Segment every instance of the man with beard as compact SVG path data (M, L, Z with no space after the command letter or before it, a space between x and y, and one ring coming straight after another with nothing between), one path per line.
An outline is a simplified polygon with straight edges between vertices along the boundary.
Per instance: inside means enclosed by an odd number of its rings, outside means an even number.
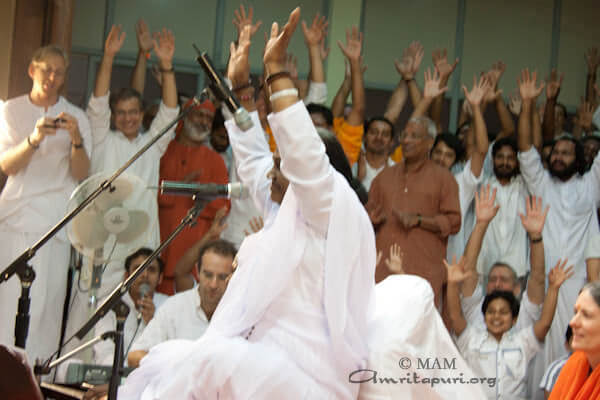
M536 87L536 73L530 74L528 70L524 70L519 81L519 88L523 104L519 119L518 158L522 175L531 194L544 198L550 207L543 233L546 273L561 258L569 258L569 263L575 265L575 274L561 288L555 317L545 342L543 355L537 358L532 375L532 387L538 387L545 366L566 353L563 344L564 327L568 325L577 296L586 279L586 271L584 257L584 250L590 236L599 234L596 206L600 198L600 161L597 156L589 172L581 174L583 163L583 151L581 146L574 138L566 136L559 137L552 148L549 159L549 171L544 170L538 153L532 144L531 119L534 108L534 98L542 91L543 85Z
M519 163L517 157L518 150L516 141L512 138L502 138L495 142L492 148L493 175L486 177L484 184L489 184L496 192L496 204L500 206L499 210L496 216L490 223L484 238L477 265L478 272L483 275L487 275L494 264L499 262L511 266L519 278L524 277L529 269L528 254L528 243L527 234L520 221L519 214L525 214L525 200L528 195L526 184L519 172Z
M374 178L386 167L394 165L394 163L389 156L390 151L390 147L394 140L394 128L392 123L386 117L374 117L365 122L364 153L362 150L357 163L352 166L353 175L363 184L364 188L368 191Z
M160 169L160 180L226 184L228 180L228 173L224 162L220 155L209 147L209 140L215 112L215 108L211 101L207 100L195 107L184 119L182 123L178 128L176 139L172 141L161 160ZM200 239L208 230L211 225L217 211L224 206L229 206L229 201L225 199L216 199L206 205L194 226L186 229L163 251L162 255L165 261L165 271L163 281L158 290L169 295L174 293L174 273L177 260L190 247ZM193 198L168 195L160 195L159 200L159 217L161 236L162 241L175 229L194 202ZM191 99L185 106L193 104Z

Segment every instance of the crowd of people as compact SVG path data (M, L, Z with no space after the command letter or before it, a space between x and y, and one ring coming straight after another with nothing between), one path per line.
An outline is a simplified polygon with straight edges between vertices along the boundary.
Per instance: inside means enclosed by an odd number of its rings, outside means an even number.
M111 174L186 109L189 113L127 170L152 188L162 180L220 184L241 181L248 190L242 198L207 201L195 225L183 231L136 280L122 299L131 309L124 328L125 363L139 368L121 389L123 398L139 398L141 390L159 398L201 392L205 398L290 398L290 392L303 394L297 398L371 398L348 379L350 372L366 368L375 325L386 329L386 318L399 318L398 310L384 314L374 300L377 290L401 288L397 276L417 275L430 285L432 313L423 311L432 330L439 312L443 334L449 336L474 376L491 380L478 392L487 398L568 399L600 399L600 233L598 215L600 196L600 90L596 82L600 54L596 48L587 51L587 85L576 113L570 116L559 100L563 76L554 69L545 80L526 67L517 78L519 92L506 101L498 87L506 67L500 60L463 88L464 100L456 133L441 124L444 95L459 60L449 61L446 49L432 50L433 69L419 71L426 49L413 41L395 64L400 77L386 107L377 115L365 116L363 33L352 26L338 46L346 60L345 77L329 109L325 72L327 19L318 15L307 25L296 8L283 28L273 24L264 49L264 75L251 80L247 55L262 22L254 21L253 10L240 6L233 19L239 35L232 46L226 74L235 96L250 113L254 126L245 132L235 125L227 109L213 100L194 101L177 90L173 61L176 37L166 28L152 34L142 19L135 25L139 52L129 88L111 89L112 65L126 38L121 26L113 26L106 39L93 93L84 112L60 95L68 70L68 55L52 44L36 50L27 71L33 83L30 93L4 102L0 115L0 170L7 178L0 192L0 266L8 265L62 217L71 192L87 177L99 173ZM31 288L30 338L26 350L30 360L49 357L59 346L70 254L67 236L61 232L44 246L31 261L37 276ZM150 216L148 244L131 254L117 244L104 268L99 296L104 298L139 266L179 223L195 201L145 190L137 202ZM15 277L0 286L0 344L12 345L20 283ZM83 325L89 313L88 292L75 285L70 296L65 328L67 338ZM299 79L295 58L286 48L299 23L308 51L310 70L306 80ZM151 53L158 60L152 71L162 89L162 99L146 107L142 99ZM94 345L93 363L111 365L115 347L109 341ZM111 312L95 326L96 335L113 329L117 318ZM494 133L483 115L495 109L502 128ZM409 100L414 110L407 121L398 121ZM452 387L457 397L471 392L459 384ZM369 324L378 306L378 324ZM423 72L424 88L414 79Z

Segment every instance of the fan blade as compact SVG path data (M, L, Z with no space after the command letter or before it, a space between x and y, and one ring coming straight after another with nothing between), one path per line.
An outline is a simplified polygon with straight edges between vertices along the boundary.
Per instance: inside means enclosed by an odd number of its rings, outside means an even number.
M98 248L102 248L108 237L109 233L104 227L103 223L97 212L90 208L86 208L71 221L73 238L70 238L76 247Z
M112 188L104 191L94 200L93 205L102 213L115 206L120 204L132 194L133 190L133 185L126 177L122 176L113 181Z
M123 244L131 242L146 232L147 228L148 228L150 219L148 214L144 211L140 210L130 210L129 213L129 223L126 229L116 235L117 239L117 242Z

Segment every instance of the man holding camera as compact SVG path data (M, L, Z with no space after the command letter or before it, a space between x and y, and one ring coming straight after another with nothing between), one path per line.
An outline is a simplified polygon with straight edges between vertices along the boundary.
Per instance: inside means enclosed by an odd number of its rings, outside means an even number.
M56 46L45 46L35 51L28 69L28 73L33 83L30 93L7 101L0 111L0 169L8 178L0 197L0 241L2 248L0 255L0 269L4 269L64 216L69 196L79 181L87 177L90 164L91 138L89 122L84 112L60 96L69 62L64 51ZM31 362L37 357L48 357L58 346L67 277L69 254L69 246L64 229L42 247L29 262L36 274L30 293L31 298L29 336L26 349ZM18 277L14 276L0 287L0 343L12 345L14 341L15 314L17 309L17 300L21 290Z

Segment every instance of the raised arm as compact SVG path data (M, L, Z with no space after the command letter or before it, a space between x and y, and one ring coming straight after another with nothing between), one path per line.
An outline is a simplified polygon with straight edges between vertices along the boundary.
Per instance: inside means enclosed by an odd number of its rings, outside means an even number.
M563 262L559 259L556 265L549 273L548 277L549 287L543 303L540 319L533 326L535 336L540 342L544 341L545 337L549 330L553 320L556 308L560 286L569 278L573 275L573 265L565 269L568 260L566 258Z
M555 107L557 103L557 99L560 92L561 85L564 77L564 72L559 76L556 69L552 69L551 73L547 80L546 91L546 103L543 122L543 135L544 141L550 141L554 139L556 129L557 129L562 127L555 127Z
M489 142L486 125L483 116L481 108L481 104L486 93L491 88L491 83L487 77L483 76L477 81L475 76L473 80L473 87L470 92L467 89L463 84L463 89L466 101L470 104L473 115L473 121L475 144L474 150L471 156L471 170L474 176L479 177L482 171L484 161L488 151Z
M195 242L183 255L176 263L174 274L176 292L181 292L193 288L194 284L194 280L192 272L198 260L199 253L200 249L208 242L220 238L221 233L226 229L227 225L225 221L227 213L227 207L223 207L218 210L208 231L203 235L201 239Z
M331 108L332 113L334 118L344 117L344 110L349 93L350 94L352 86L350 66L346 59L345 66L345 74L344 79L341 84L333 100Z
M534 304L541 305L544 299L545 287L545 268L544 247L542 233L549 207L542 208L542 199L536 196L532 196L526 199L526 215L519 213L522 224L528 235L530 248L530 273L527 286L527 294L530 301Z
M496 189L491 190L489 184L481 188L475 195L475 204L476 222L465 249L464 256L464 261L465 271L468 275L462 286L462 292L463 296L468 297L472 295L476 287L478 279L476 268L484 237L490 222L496 215L500 206L495 204Z
M342 52L350 64L350 68L352 93L352 107L350 113L346 119L348 124L352 126L357 126L363 124L364 120L365 106L365 92L363 78L363 73L361 63L361 54L363 39L363 33L358 31L358 27L354 26L351 30L346 32L346 43L345 45L338 41L338 44Z
M448 90L448 87L440 87L440 77L437 70L431 71L431 69L427 69L424 73L425 84L424 87L423 97L413 111L411 118L421 117L426 115L433 101L436 97L441 95Z
M385 114L386 118L390 119L394 123L397 121L398 117L404 106L405 98L402 96L396 96L396 92L402 89L406 85L414 108L421 102L421 93L416 83L415 78L419 70L424 54L424 48L419 42L415 41L410 44L408 48L404 50L401 61L395 60L395 66L401 77L401 81L398 85L388 104Z
M313 19L311 26L309 28L304 20L302 23L302 29L309 56L310 71L309 76L309 84L316 83L325 83L325 75L322 56L321 58L321 45L327 33L328 22L324 16L320 16L318 12Z
M147 60L154 45L148 26L144 20L140 18L135 25L136 35L138 46L138 52L135 65L131 77L131 87L143 95L145 86L147 64Z
M155 33L153 41L154 45L154 50L159 60L159 66L162 77L162 100L165 106L169 108L175 108L178 106L177 97L177 93L175 77L172 61L175 49L175 39L173 33L169 30L163 28L162 31Z
M535 109L535 103L534 101L544 88L544 83L541 83L539 87L536 87L537 75L537 70L530 74L529 70L526 69L521 72L521 76L517 81L522 102L521 111L519 118L519 124L518 141L519 151L524 152L530 149L533 143L531 128L532 124L531 123L532 113L537 112Z
M596 75L598 67L600 64L600 54L597 47L593 47L588 50L584 57L585 57L588 70L587 74L586 85L586 101L596 105L598 101L594 87L596 82Z
M461 283L464 287L465 281L474 273L466 269L465 264L465 258L462 256L458 262L454 256L450 265L445 259L443 261L447 271L447 285L446 298L451 326L456 336L460 336L467 326L467 322L464 316L461 305L460 296L460 291Z
M591 102L585 101L582 96L581 102L577 110L576 118L574 122L573 132L573 136L578 139L582 137L584 132L587 135L593 133L593 126L592 128L593 121L594 107Z
M121 48L124 42L126 36L120 25L113 25L109 33L105 42L104 51L103 56L98 71L94 91L94 97L101 97L107 94L110 88L111 77L114 58Z
M433 65L440 76L440 88L444 88L448 86L448 82L449 78L459 61L458 57L452 65L448 61L446 49L436 49L432 54ZM443 94L439 94L434 100L431 109L431 118L436 124L438 132L442 132L441 117L443 106Z
M497 113L500 121L501 129L496 138L497 141L500 138L512 136L515 132L515 125L511 114L501 94L502 91L497 89L499 82L507 66L502 61L498 61L492 65L492 67L488 73L488 77L490 77L493 86L491 89L494 93L498 93L494 101Z

